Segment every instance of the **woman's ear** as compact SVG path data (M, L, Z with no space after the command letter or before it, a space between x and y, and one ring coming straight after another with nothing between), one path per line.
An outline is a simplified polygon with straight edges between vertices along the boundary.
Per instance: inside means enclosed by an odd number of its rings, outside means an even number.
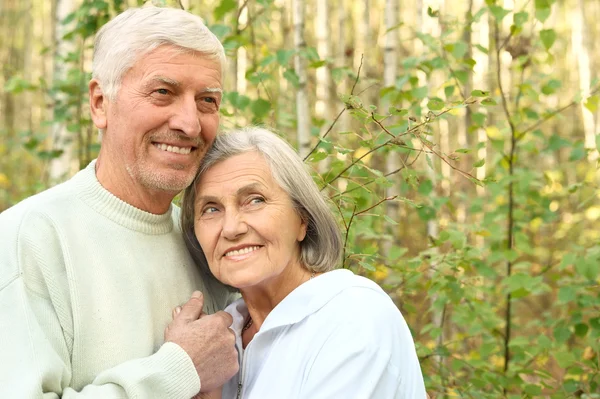
M301 216L301 224L298 236L297 238L298 242L302 242L306 236L307 232L308 223L308 219L302 215Z
M92 79L89 84L89 95L90 111L92 120L95 126L99 129L106 129L107 125L107 118L106 116L107 112L106 108L107 104L107 99L104 94L97 79Z

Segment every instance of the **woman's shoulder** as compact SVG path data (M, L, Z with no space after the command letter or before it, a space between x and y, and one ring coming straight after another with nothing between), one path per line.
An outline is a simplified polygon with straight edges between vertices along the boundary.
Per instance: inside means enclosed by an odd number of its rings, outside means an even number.
M390 297L379 285L365 277L356 275L347 270L337 270L324 274L330 274L327 291L321 294L329 296L328 300L320 310L321 316L347 323L357 323L368 326L373 326L374 330L382 326L389 326L393 328L399 324L405 324L402 314Z

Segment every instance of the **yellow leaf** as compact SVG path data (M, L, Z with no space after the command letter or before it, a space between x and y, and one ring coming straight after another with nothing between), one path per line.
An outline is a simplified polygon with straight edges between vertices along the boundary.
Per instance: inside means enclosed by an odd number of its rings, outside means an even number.
M589 346L587 346L584 350L583 354L583 358L586 360L590 360L594 359L596 355L594 350Z
M0 188L5 189L6 189L10 186L10 182L8 178L4 173L0 173Z

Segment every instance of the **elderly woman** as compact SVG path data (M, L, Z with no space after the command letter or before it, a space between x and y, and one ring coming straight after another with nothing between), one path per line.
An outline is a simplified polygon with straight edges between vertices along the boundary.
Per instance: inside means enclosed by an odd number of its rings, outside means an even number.
M241 292L242 297L225 310L232 315L240 366L239 373L222 387L222 398L362 398L395 398L418 399L427 397L411 334L403 317L386 293L376 284L347 270L332 270L338 265L343 244L334 216L298 155L286 142L265 129L253 127L218 136L206 155L194 183L185 192L183 203L183 228L188 248L208 278L214 278Z

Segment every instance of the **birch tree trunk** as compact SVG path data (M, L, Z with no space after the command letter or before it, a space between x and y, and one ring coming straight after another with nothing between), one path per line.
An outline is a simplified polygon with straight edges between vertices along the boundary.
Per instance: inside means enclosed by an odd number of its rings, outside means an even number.
M316 69L316 101L315 106L316 116L325 120L324 129L327 129L328 123L332 118L332 98L331 94L332 88L332 82L329 63ZM316 13L315 34L317 41L317 49L320 59L328 61L331 55L330 46L331 35L329 21L329 1L316 1Z
M337 5L337 35L335 55L336 55L336 63L339 68L347 65L346 59L347 35L346 25L347 21L346 0L338 0ZM338 120L337 127L339 131L347 131L351 129L351 119L348 113L344 112ZM350 94L348 87L347 81L344 77L337 85L337 93Z
M473 80L475 86L479 89L489 91L488 76L490 69L490 60L489 56L481 51L478 51L473 54L476 63L474 67ZM475 36L471 35L471 39L478 41L471 43L470 47L477 44L486 49L490 49L490 31L488 18L482 18L477 22L472 23ZM487 149L488 143L487 135L485 129L479 128L477 132L478 143L483 143L477 152L478 159L486 159L485 165L476 169L476 177L481 180L485 178L487 166L487 157L488 153ZM474 10L480 10L484 5L484 0L475 0L473 7ZM477 185L476 190L478 197L483 197L485 194L485 188ZM483 245L483 237L478 235L476 239L478 244ZM482 108L479 112L487 113L487 108Z
M63 149L63 153L58 157L50 160L48 175L50 184L55 184L60 182L69 177L77 171L79 166L76 143L72 134L67 131L67 121L61 121L55 113L54 121L52 127L52 149ZM54 81L58 81L66 79L67 71L65 67L64 58L68 53L75 50L74 40L61 40L65 33L69 31L70 26L63 25L62 22L70 12L74 9L75 5L74 0L57 0L56 5L54 18L55 22L55 29L54 36L55 46L53 72L53 77ZM57 101L63 102L66 98L64 94L57 94Z
M295 62L295 68L299 83L296 94L297 120L297 132L298 150L301 157L305 157L310 150L310 117L307 90L307 79L306 62L303 56L306 48L306 44L304 36L305 18L305 0L293 0L292 3L294 15L294 34Z
M577 66L579 78L579 88L584 99L590 96L591 74L590 68L589 41L588 30L585 15L583 0L577 0L577 5L573 11L572 16L572 41L573 53L577 62ZM595 126L594 115L589 109L585 107L585 101L582 101L580 106L583 120L584 139L585 147L589 149L596 149L595 136ZM598 151L590 151L587 158L591 161L595 161L598 157Z
M385 37L383 67L384 67L384 87L394 86L397 78L398 62L398 32L396 28L398 24L399 5L397 0L385 0L385 12L384 16L386 31ZM386 234L390 237L383 240L381 247L381 252L385 262L388 258L390 251L396 240L396 230L388 223L386 226ZM386 173L390 173L395 171L399 168L400 162L398 153L392 150L387 154L386 163ZM385 212L387 216L393 220L398 220L399 214L399 209L398 202L394 201L385 201ZM399 194L399 186L397 182L390 187L386 189L386 197L391 197ZM387 101L382 103L382 109L387 110L389 106Z

